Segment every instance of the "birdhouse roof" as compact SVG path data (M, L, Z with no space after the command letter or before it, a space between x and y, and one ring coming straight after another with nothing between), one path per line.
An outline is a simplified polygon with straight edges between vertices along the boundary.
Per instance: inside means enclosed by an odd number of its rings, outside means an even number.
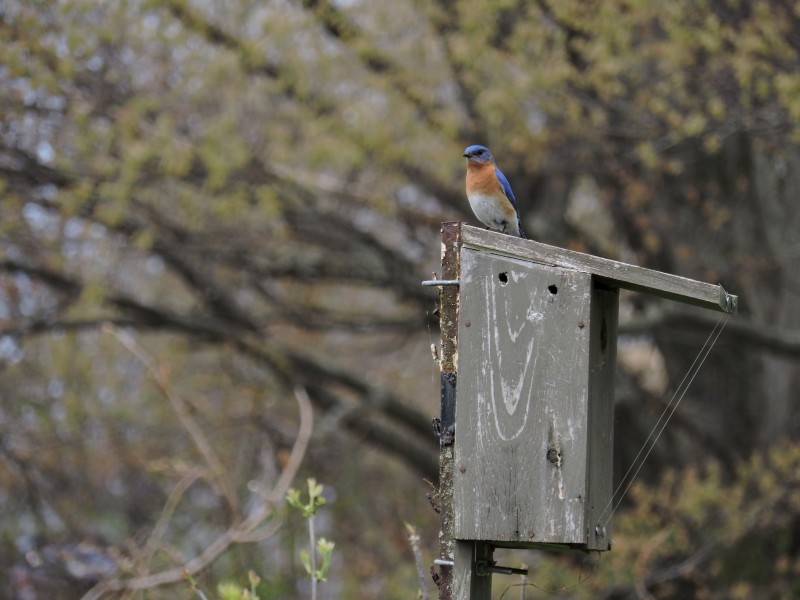
M461 231L462 247L472 248L552 266L572 269L588 273L611 286L653 295L730 314L737 314L738 297L728 293L720 284L710 284L637 266L540 243L533 240L526 240L462 224Z

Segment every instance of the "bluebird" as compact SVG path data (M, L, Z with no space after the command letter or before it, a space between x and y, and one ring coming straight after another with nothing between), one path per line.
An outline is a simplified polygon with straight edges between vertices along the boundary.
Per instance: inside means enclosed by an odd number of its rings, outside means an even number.
M467 160L466 193L471 207L475 215L487 228L520 237L526 239L521 227L516 201L508 180L496 165L492 154L488 148L480 145L473 145L466 148L463 155Z

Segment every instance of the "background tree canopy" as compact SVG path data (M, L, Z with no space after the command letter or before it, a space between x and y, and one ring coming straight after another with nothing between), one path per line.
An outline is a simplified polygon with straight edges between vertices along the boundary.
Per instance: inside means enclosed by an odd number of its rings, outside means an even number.
M800 573L800 393L800 201L800 9L780 0L651 3L640 1L330 1L75 0L62 2L5 0L0 8L0 507L3 525L0 598L88 597L191 597L180 573L187 564L207 589L228 578L242 583L250 567L261 574L263 599L308 595L299 561L304 525L284 511L281 498L292 476L314 475L329 487L323 532L337 542L328 597L408 598L417 584L402 521L416 523L428 561L434 558L438 520L424 497L437 470L437 447L429 422L438 409L438 374L428 347L438 341L434 294L418 284L438 268L440 221L471 218L463 191L463 147L475 142L490 146L515 190L526 231L535 239L723 285L740 296L740 317L730 323L616 520L615 549L571 595L593 597L789 597ZM622 306L616 433L619 469L626 469L714 323L704 313L630 294ZM582 558L535 556L532 580L549 589L572 585L586 567Z

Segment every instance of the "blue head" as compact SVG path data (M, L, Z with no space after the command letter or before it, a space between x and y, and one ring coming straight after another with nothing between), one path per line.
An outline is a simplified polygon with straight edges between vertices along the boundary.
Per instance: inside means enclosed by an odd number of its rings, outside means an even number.
M471 145L465 149L463 156L469 160L481 163L488 163L493 162L493 157L491 151L486 147L479 145Z

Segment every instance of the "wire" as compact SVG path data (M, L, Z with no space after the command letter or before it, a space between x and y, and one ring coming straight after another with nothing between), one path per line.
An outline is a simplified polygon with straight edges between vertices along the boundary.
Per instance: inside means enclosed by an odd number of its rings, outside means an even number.
M730 315L724 313L717 321L708 337L681 381L625 474L610 498L608 503L598 519L598 525L602 524L606 513L611 508L607 521L610 521L656 444L658 440L714 346L728 321ZM625 486L620 496L614 505L614 499L623 487ZM644 456L638 461L644 451Z
M597 553L597 561L592 564L590 570L585 570L585 566L591 556L589 553L581 562L581 569L576 582L559 588L547 588L531 582L524 582L516 584L509 584L500 596L500 600L502 600L508 592L514 588L519 588L523 589L529 587L536 589L549 594L558 594L576 588L596 573L599 567L603 555L598 551L593 551Z

